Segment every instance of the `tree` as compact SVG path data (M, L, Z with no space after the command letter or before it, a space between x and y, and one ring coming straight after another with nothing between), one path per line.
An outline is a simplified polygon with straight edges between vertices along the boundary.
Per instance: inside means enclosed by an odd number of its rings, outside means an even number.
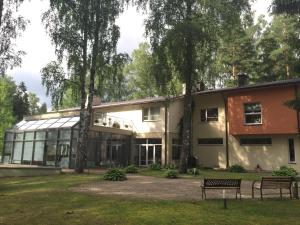
M3 147L3 143L5 131L13 125L14 121L13 108L12 104L14 92L15 92L16 86L14 82L10 77L4 76L0 78L0 121L1 119L0 128L0 152L2 151Z
M230 12L240 16L249 6L248 1L222 1L172 0L159 1L155 0L137 0L137 4L143 9L148 11L149 15L146 21L146 33L149 37L154 55L156 78L159 78L160 84L165 84L171 77L173 73L170 71L175 71L178 75L181 81L186 84L184 100L183 135L182 139L183 145L180 160L180 164L179 168L180 172L186 172L188 158L191 153L191 129L192 107L192 89L195 82L205 69L207 63L211 62L211 56L217 46L216 33L217 35L219 25L222 20L226 23L227 17L231 19ZM223 13L221 9L232 5L236 5L236 11Z
M25 29L27 22L22 16L14 17L14 14L18 8L19 4L24 1L16 0L0 0L0 75L4 75L5 71L9 68L12 68L21 64L21 57L26 53L23 51L16 51L13 40L15 40Z
M29 102L28 98L27 89L24 82L21 82L16 88L16 90L13 96L13 113L16 121L20 121L26 116L30 115L29 106Z
M112 55L116 55L116 47L119 36L119 29L115 24L115 19L122 10L123 2L119 0L106 0L102 1L96 0L72 0L68 1L62 0L50 0L51 9L43 15L43 20L54 44L55 44L59 63L66 57L67 62L70 73L68 75L64 74L58 64L44 68L42 72L43 76L43 82L52 95L52 99L61 99L62 93L70 87L80 89L80 122L79 126L80 132L76 157L76 171L80 173L83 171L85 161L88 135L88 129L91 122L92 105L95 89L95 77L103 75L106 65L110 63ZM86 105L86 96L88 100Z
M300 27L298 23L298 19L294 16L284 15L275 15L270 25L266 27L264 32L261 37L258 44L258 48L260 61L259 74L258 80L265 80L270 81L275 80L288 79L300 76L300 70L299 65L300 59L299 57L300 47L299 43Z
M42 103L44 104L40 105L40 100L35 93L29 92L28 94L29 110L29 115L35 115L42 114L47 112L47 107L46 103Z

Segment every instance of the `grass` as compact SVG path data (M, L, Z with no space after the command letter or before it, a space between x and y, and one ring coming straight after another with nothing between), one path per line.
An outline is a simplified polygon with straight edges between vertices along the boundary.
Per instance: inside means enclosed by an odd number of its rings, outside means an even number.
M184 174L179 174L180 179L181 178L191 178L195 179L212 178L234 178L239 179L252 181L255 180L259 180L264 176L271 176L271 173L264 172L262 173L251 172L241 173L235 173L222 170L202 169L198 171L200 172L200 174L196 176ZM140 175L158 177L164 177L166 170L166 169L159 170L141 169L138 174Z
M69 188L83 183L96 182L102 182L102 178L95 175L61 175L59 176L24 178L9 178L0 180L0 224L15 225L50 225L55 224L64 225L75 224L73 225L106 224L180 224L184 225L189 224L214 224L227 225L232 224L249 225L272 224L276 225L289 224L300 224L299 217L300 205L300 201L292 200L268 200L264 201L254 200L233 200L228 202L228 210L222 209L222 200L212 200L197 202L188 202L154 200L127 199L124 197L95 196L86 194L71 192Z

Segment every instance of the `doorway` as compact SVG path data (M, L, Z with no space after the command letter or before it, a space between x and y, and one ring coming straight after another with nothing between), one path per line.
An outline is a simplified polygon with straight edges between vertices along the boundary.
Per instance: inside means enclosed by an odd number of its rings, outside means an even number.
M155 145L145 144L143 145L139 145L139 166L148 166L152 164L161 163L161 145Z

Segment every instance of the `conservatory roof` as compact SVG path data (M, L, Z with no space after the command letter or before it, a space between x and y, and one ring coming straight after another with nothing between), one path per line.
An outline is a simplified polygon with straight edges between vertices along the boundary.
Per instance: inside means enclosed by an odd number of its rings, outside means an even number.
M79 122L80 118L78 117L63 117L65 118L61 118L38 120L26 121L24 120L15 125L13 129L16 130L34 130L49 129L66 128L70 128L74 126Z

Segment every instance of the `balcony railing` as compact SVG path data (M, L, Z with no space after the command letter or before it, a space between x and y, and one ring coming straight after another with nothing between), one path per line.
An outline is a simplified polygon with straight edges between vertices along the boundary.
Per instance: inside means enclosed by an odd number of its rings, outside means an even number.
M111 116L106 116L101 118L95 119L94 124L96 126L100 126L113 128L127 130L133 131L134 129L134 125L132 121L130 120L125 119L117 117Z

